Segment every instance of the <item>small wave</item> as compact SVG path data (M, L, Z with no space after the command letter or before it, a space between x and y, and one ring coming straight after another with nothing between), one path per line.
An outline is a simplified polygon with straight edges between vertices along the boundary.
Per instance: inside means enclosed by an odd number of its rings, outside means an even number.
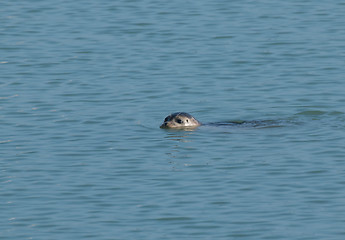
M345 113L338 111L330 111L332 112L317 110L313 110L311 111L303 111L296 114L297 115L308 116L312 116L329 115L335 116L339 115L343 115Z

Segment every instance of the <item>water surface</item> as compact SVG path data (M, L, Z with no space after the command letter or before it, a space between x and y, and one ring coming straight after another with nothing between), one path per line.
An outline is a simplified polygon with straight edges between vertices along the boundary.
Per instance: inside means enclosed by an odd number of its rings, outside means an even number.
M345 122L344 71L345 49L344 4L337 0L324 2L306 1L173 1L162 4L154 0L134 1L107 1L59 2L39 1L20 1L2 2L0 9L0 234L1 239L232 239L340 239L344 239L345 160L344 139ZM202 122L247 121L279 121L279 127L257 127L231 128L202 126L194 131L172 131L160 129L159 125L168 114L178 111L189 112Z

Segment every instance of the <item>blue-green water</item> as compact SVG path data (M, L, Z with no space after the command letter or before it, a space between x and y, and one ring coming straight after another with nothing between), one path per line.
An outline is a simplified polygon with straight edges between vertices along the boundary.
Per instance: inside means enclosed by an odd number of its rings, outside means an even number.
M47 1L1 1L0 7L0 239L10 240L25 239L147 239L151 240L172 239L301 239L324 240L345 238L345 80L345 4L340 0L323 1L177 1L163 2L150 0L138 1ZM281 123L278 127L212 127L202 126L194 131L171 131L158 128L167 114L177 111L189 112L202 122L218 122L234 120L272 120Z

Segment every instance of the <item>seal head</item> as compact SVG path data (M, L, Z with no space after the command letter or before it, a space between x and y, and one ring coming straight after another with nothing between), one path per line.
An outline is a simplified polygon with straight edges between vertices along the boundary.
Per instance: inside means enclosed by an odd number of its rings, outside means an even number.
M165 118L163 124L159 127L164 128L171 128L178 129L189 128L193 128L197 127L201 125L202 124L191 115L187 113L183 112L176 112L178 113L173 113L168 116Z

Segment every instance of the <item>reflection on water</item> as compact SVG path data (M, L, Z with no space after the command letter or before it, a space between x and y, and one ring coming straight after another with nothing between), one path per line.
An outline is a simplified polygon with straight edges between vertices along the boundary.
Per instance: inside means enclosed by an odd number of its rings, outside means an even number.
M193 131L197 130L195 129L188 129L184 130L182 129L178 130L174 130L168 129L170 130L164 130L168 132L166 137L164 137L168 140L170 140L182 142L190 142L191 140L189 139Z

